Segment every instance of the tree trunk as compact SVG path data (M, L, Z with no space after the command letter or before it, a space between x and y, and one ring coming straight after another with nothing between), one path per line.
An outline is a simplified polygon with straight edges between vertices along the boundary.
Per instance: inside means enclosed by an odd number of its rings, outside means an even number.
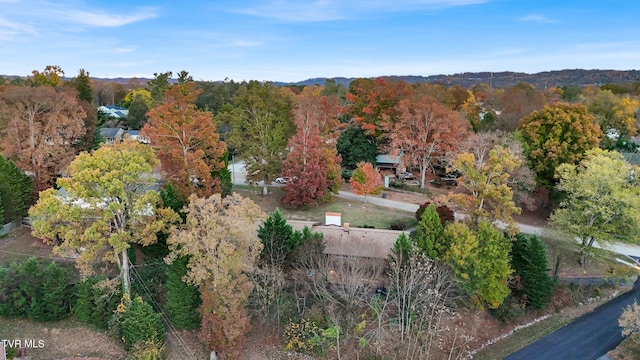
M266 183L266 181L264 181L264 183L262 193L263 196L267 196L268 194L268 189Z
M215 350L211 350L213 351L210 351L210 356L209 360L218 360L217 354L216 354Z
M127 251L126 249L122 251L122 264L121 275L123 282L124 291L130 296L131 295L130 276L129 261Z

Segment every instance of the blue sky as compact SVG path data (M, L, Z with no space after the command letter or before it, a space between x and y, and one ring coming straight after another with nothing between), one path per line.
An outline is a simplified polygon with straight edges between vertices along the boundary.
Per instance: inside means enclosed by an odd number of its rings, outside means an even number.
M46 65L60 65L68 76L75 76L82 67L96 77L152 77L154 72L187 70L196 80L252 80L299 81L316 77L372 77L386 75L428 75L483 71L517 71L530 73L566 69L638 69L640 64L640 0L391 0L284 0L262 1L92 0L46 1L0 0L0 75L29 75L33 69L42 71Z

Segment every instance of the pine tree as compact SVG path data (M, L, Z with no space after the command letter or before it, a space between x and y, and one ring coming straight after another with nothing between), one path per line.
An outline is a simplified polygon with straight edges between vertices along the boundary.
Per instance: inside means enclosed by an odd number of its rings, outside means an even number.
M154 312L153 307L149 304L143 301L141 297L137 297L130 301L125 293L118 308L116 316L119 329L118 333L124 342L126 350L130 350L135 344L140 342L155 341L164 342L165 332L160 315Z
M166 270L167 280L166 285L167 289L165 310L174 325L180 328L189 330L198 327L201 320L198 308L201 304L200 294L198 288L183 281L184 276L188 273L187 265L189 256L176 259Z
M540 239L536 236L529 236L521 233L516 236L511 253L511 261L515 275L519 275L523 286L522 295L526 296L527 305L537 309L543 309L548 302L553 291L553 280L548 273L548 264L544 245Z
M294 251L295 245L293 238L293 231L292 226L288 225L280 210L278 209L269 214L268 218L262 223L258 229L258 236L264 246L260 256L262 261L267 263L272 266L282 268L290 254Z
M69 299L71 294L67 290L67 285L68 279L65 269L59 266L53 261L43 269L41 278L42 284L37 299L31 305L31 318L37 321L57 321L66 318L70 311Z
M28 208L31 204L31 197L33 189L33 182L31 178L23 173L13 162L0 155L0 224L20 219L27 215Z
M93 286L96 282L96 277L90 277L75 285L75 294L76 300L75 305L73 310L74 314L79 321L86 323L90 323L92 316L93 309L94 305L93 300Z
M416 242L418 247L429 257L433 259L437 259L441 251L441 236L442 238L444 228L436 209L435 205L431 204L425 210L418 224L416 232Z

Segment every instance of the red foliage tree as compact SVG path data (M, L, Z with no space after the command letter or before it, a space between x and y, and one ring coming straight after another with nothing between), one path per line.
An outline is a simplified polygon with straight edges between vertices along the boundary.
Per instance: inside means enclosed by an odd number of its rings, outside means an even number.
M354 193L358 195L364 195L366 204L366 195L376 195L381 193L383 188L383 182L379 172L375 169L371 163L360 162L357 167L353 172L350 181L351 188Z
M221 158L226 150L226 144L219 139L211 112L198 110L195 104L195 99L201 90L196 90L194 81L183 84L174 86L165 92L166 98L165 102L149 111L148 116L148 121L142 129L141 134L150 138L152 146L157 149L158 155L167 178L178 188L182 197L186 199L193 193L201 197L205 197L220 192L219 180L211 176L211 172L223 169L225 165Z
M342 113L336 103L324 96L320 96L321 89L317 87L306 87L300 94L295 97L295 106L293 114L297 129L296 133L289 141L287 148L291 149L282 165L282 175L290 180L284 188L287 193L283 198L283 202L286 206L293 207L313 206L330 198L330 192L339 190L342 182L340 176L340 157L336 155L335 142L331 140L337 136L338 118Z
M451 151L466 137L469 130L468 122L462 120L458 112L452 110L441 104L434 98L428 95L417 94L401 101L396 105L399 116L389 136L392 153L397 155L404 151L405 165L414 165L420 169L420 187L425 188L425 177L427 170L433 170L434 165L437 160L444 157L447 152Z

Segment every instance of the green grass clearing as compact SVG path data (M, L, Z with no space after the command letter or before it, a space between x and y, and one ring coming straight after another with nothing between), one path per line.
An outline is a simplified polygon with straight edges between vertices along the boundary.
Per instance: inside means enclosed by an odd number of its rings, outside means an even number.
M281 199L285 192L278 188L269 188L269 195L265 196L261 196L261 188L246 186L241 186L235 185L234 191L246 197L250 198L260 206L267 213L274 211L277 207L281 210L287 219L314 221L324 224L326 212L338 212L342 214L342 223L348 223L353 227L373 226L378 229L389 229L392 224L403 224L406 229L414 226L418 223L413 213L377 206L369 203L365 204L359 201L352 201L334 197L333 201L316 206L303 209L288 209L283 207Z

